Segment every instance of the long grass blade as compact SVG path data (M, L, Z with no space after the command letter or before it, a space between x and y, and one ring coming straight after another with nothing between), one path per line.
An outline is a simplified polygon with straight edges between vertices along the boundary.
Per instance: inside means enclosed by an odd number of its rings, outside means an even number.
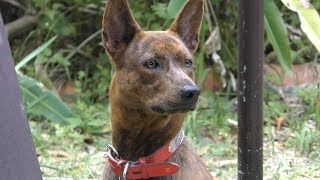
M24 66L39 54L44 50L56 40L58 36L55 36L40 46L25 57L15 66L15 70L18 71L19 71L20 68Z

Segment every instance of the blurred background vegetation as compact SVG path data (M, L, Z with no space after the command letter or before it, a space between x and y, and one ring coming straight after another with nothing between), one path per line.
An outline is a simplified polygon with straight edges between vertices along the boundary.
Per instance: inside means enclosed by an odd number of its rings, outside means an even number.
M43 175L48 178L98 179L105 160L102 156L111 137L108 87L113 73L109 59L101 43L101 24L103 11L106 1L100 0L0 0L0 8L10 42L25 106L27 112ZM319 19L320 1L292 0L265 0L265 24L266 36L265 40L264 135L264 170L266 179L320 178L320 123L319 110L320 106L319 87L319 47L320 36ZM195 55L197 84L203 89L197 110L189 113L184 126L185 132L207 164L212 173L217 177L234 179L238 176L236 171L237 141L237 102L236 98L237 60L237 29L238 9L236 0L206 0L204 18L201 31L199 48ZM166 30L186 0L130 0L130 6L136 19L144 30ZM301 22L305 22L305 28L300 28Z

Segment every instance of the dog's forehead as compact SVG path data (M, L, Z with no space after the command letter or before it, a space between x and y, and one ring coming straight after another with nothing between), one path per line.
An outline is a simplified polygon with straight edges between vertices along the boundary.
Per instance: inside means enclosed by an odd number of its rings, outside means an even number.
M179 53L183 54L187 56L191 56L191 55L188 49L178 37L173 33L166 31L145 31L138 34L135 42L132 47L138 54L143 53L147 51L151 53L151 52L158 53L166 53L170 52Z

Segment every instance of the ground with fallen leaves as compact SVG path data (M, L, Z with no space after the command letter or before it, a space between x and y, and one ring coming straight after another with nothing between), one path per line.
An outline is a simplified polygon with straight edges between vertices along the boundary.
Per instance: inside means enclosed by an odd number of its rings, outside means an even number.
M92 137L95 141L91 144L84 143L85 137L76 135L72 137L62 137L61 142L56 144L48 144L48 148L43 153L39 153L38 159L40 164L44 179L99 179L102 172L103 167L106 162L104 148L105 145L110 142L110 138L96 137ZM279 142L272 143L264 143L264 179L320 179L320 159L311 159L293 149L284 148ZM211 155L208 149L211 146L207 144L208 145L196 146L199 153L208 166L213 175L220 179L237 179L236 144L231 151L229 156L220 157L222 156L215 157ZM43 135L50 139L50 135L44 133ZM53 137L58 139L60 137Z

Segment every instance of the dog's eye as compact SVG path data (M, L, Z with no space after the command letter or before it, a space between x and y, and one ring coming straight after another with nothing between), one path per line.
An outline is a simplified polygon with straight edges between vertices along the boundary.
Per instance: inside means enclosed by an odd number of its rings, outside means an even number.
M147 68L157 68L155 67L159 66L159 64L155 59L151 59L147 61L145 65Z
M186 61L185 59L185 66L188 67L192 67L193 63L191 60L187 59Z

